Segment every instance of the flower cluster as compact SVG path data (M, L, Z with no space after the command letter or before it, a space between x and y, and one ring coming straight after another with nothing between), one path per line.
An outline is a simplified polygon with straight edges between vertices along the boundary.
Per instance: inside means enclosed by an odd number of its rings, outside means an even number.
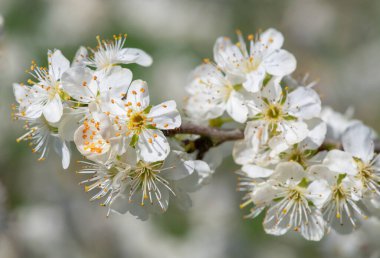
M238 166L238 189L244 192L241 208L251 206L247 218L254 218L265 211L264 229L268 234L281 235L293 230L309 240L317 241L332 230L342 233L350 233L371 215L369 210L380 207L380 156L375 153L375 132L360 121L351 119L351 112L342 115L327 107L322 107L320 97L314 88L315 83L298 82L289 75L296 69L296 58L283 48L284 36L274 28L249 36L247 44L241 32L237 32L238 42L234 43L227 37L218 38L214 47L214 61L207 59L191 73L186 89L188 95L183 108L188 125L183 125L175 100L170 100L157 105L151 105L147 83L133 77L131 70L125 67L132 63L144 66L152 65L152 58L141 49L125 48L126 36L116 35L112 41L99 40L95 49L80 48L71 64L59 50L48 51L48 67L38 67L34 61L29 69L33 79L28 80L29 85L14 84L14 94L18 103L14 108L14 117L25 122L26 133L16 141L29 140L34 152L40 153L40 160L46 158L51 144L62 159L63 168L70 165L70 142L74 142L77 150L86 158L79 173L89 176L81 182L86 191L96 192L90 200L100 200L101 205L108 207L108 212L123 213L127 212L145 221L151 213L161 213L167 210L170 200L185 209L191 205L189 194L206 183L215 169L223 161L225 148L222 143L229 140L235 140L233 148L229 150Z
M14 94L19 106L14 106L14 117L25 122L26 133L16 141L26 140L30 142L34 152L40 152L40 161L46 158L51 144L62 159L63 168L68 168L70 161L70 142L74 142L77 149L88 161L83 161L84 167L79 173L90 174L89 178L81 182L86 191L97 191L91 200L105 199L101 204L108 207L108 215L111 211L120 212L129 212L145 220L150 213L166 212L170 199L189 204L187 193L196 190L211 171L207 164L186 153L180 144L168 140L162 131L181 127L181 117L173 100L166 101L158 105L150 105L147 82L140 80L133 80L133 73L124 66L133 63L143 66L151 66L152 58L142 50L133 48L125 48L126 35L115 35L113 41L102 40L98 37L98 46L93 49L80 48L71 64L59 50L48 51L48 67L40 67L33 61L29 71L33 78L28 80L28 84L13 84Z
M282 34L274 29L269 29L264 32L248 36L249 44L245 43L242 34L238 31L238 42L234 44L229 38L222 37L217 40L214 47L214 62L207 60L191 74L187 89L189 95L185 108L187 116L195 122L207 122L211 125L223 126L231 121L244 125L244 139L236 141L232 152L235 162L242 167L236 172L239 176L238 189L245 192L241 208L251 205L250 213L246 217L254 218L266 210L263 226L266 232L275 235L282 235L291 230L298 232L308 240L319 240L331 229L344 233L349 232L359 226L361 220L368 217L368 206L379 207L380 187L380 158L374 152L373 131L358 121L349 119L327 107L322 110L320 97L313 88L314 84L296 83L289 75L296 69L296 61L293 55L281 48L284 41ZM340 143L330 146L323 146L326 138Z

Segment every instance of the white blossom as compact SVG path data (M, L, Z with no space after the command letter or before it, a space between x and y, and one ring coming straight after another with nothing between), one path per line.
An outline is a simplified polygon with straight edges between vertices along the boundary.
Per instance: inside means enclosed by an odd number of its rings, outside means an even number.
M127 36L126 34L122 35L114 35L114 41L109 41L101 40L99 36L97 36L98 45L96 49L91 49L91 53L85 63L86 64L91 67L94 67L98 70L106 70L118 64L128 64L135 63L144 66L150 66L152 63L152 58L146 53L142 50L135 48L126 48L124 47Z
M253 35L248 36L249 44L248 49L240 32L238 32L239 42L234 45L229 38L223 37L218 38L214 46L214 58L218 66L226 73L233 84L242 84L245 89L250 92L256 92L260 91L263 80L264 81L266 74L282 77L291 73L296 69L296 60L293 55L285 50L281 49L284 39L282 34L274 29L270 28L264 32L258 34L256 40Z
M189 83L186 89L190 95L187 100L186 111L189 116L194 120L204 120L213 119L221 116L225 111L234 120L239 123L243 123L247 120L248 111L245 102L244 93L241 84L232 84L223 72L214 65L209 62L199 66L193 72Z

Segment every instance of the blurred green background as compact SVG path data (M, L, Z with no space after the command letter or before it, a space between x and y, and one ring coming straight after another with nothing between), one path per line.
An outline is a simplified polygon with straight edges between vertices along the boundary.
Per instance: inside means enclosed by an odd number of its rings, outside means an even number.
M380 222L370 219L359 232L348 236L330 235L318 243L307 242L294 233L280 238L264 234L261 224L262 217L254 220L241 219L246 212L239 209L241 194L235 192L236 178L233 172L237 167L233 165L231 158L226 159L210 184L193 195L193 208L186 213L171 206L167 214L142 223L130 215L105 217L106 210L88 201L89 196L77 184L82 178L75 174L76 163L66 171L61 170L58 158L52 152L47 161L39 163L24 143L16 144L15 139L22 134L22 122L11 122L10 105L14 102L11 83L24 81L27 77L25 71L33 58L41 65L46 64L46 49L59 48L71 60L79 45L96 46L95 36L110 37L114 34L128 33L128 46L142 48L154 57L154 65L148 68L132 66L134 77L148 81L152 98L157 101L175 98L180 104L185 94L184 89L188 73L206 57L212 58L212 48L216 38L222 35L233 37L236 28L247 34L273 26L284 33L285 48L294 54L298 61L295 77L300 78L309 73L310 81L316 80L323 102L342 112L352 105L355 109L355 116L379 131L380 63L380 1L356 0L329 1L317 0L208 0L124 0L0 0L0 131L0 258L29 257L43 258L48 257L92 258L109 257L203 257L207 258L252 257L380 257Z

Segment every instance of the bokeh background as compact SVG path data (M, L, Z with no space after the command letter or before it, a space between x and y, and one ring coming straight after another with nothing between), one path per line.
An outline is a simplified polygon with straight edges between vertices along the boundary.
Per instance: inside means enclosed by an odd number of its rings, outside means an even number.
M188 73L206 57L212 58L212 49L215 39L222 35L233 37L235 29L239 28L246 34L270 27L278 28L285 36L285 48L294 54L298 61L296 79L308 74L311 81L316 80L323 102L342 112L352 105L355 109L355 116L380 132L380 1L358 0L260 0L124 0L0 0L0 258L30 257L40 258L165 257L200 257L211 258L244 257L380 257L380 222L375 219L368 220L360 231L349 236L330 235L318 243L307 242L294 233L283 237L274 237L264 234L261 224L262 217L254 220L242 220L245 211L239 209L241 195L235 191L236 179L231 158L227 157L209 185L193 195L193 208L185 213L172 206L166 214L142 223L130 215L105 217L106 209L88 201L89 197L77 183L82 179L73 172L78 168L73 164L67 172L62 170L58 159L52 152L47 161L38 163L26 144L16 144L15 139L22 134L22 122L11 122L10 106L13 101L11 83L24 81L27 77L25 71L33 58L40 64L46 64L46 50L56 48L61 49L68 58L72 58L78 46L96 46L95 36L110 37L114 34L129 33L128 46L143 48L154 57L154 65L148 68L133 66L134 76L148 81L153 99L159 101L174 98L180 103L184 96L184 87Z

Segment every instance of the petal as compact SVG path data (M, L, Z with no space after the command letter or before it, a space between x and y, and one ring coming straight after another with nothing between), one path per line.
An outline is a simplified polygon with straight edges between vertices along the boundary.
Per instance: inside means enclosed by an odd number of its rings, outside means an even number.
M357 123L347 128L342 137L342 143L344 150L350 153L355 157L360 158L363 162L368 164L374 156L374 142L372 139L372 130L363 124L361 123Z
M30 88L28 88L28 86L17 84L19 83L14 83L13 86L13 91L16 101L20 104L26 101L27 99L29 94Z
M210 99L210 97L205 94L197 94L192 96L191 96L187 99L186 104L185 110L187 115L191 117L192 120L196 120L205 121L211 119L216 118L220 116L224 113L225 109L225 107L224 103L216 103Z
M180 127L181 123L181 117L176 107L176 103L174 100L170 100L162 103L153 107L152 108L149 113L147 117L152 119L151 125L152 124L154 124L156 128L163 129L172 129Z
M95 101L97 94L98 87L96 82L93 77L93 72L89 68L77 66L79 67L69 68L65 73L62 74L62 86L63 90L69 94L73 98L81 102L86 103L90 102Z
M278 76L282 76L290 74L295 70L296 66L296 60L294 56L290 53L288 51L284 50L280 49L282 50L276 50L264 58L263 63L265 67L266 71L266 72L272 75Z
M263 66L261 66L256 70L251 72L246 75L246 80L243 84L244 89L245 89L249 92L250 92L254 93L259 92L262 87L262 84L265 77L265 70Z
M66 70L70 68L70 63L68 59L64 56L60 50L56 50L52 51L49 50L48 53L49 71L49 75L53 76L55 80L60 80L61 76Z
M59 95L57 93L54 98L47 102L48 103L44 106L43 111L44 116L48 122L52 123L56 123L57 122L61 119L63 112L63 106Z
M281 162L276 166L275 171L271 178L275 179L281 182L285 182L288 184L297 184L301 179L305 177L305 172L303 168L299 163L295 162Z
M122 68L119 66L115 66L110 69L107 74L100 79L99 84L99 89L101 93L101 94L108 93L111 97L116 98L121 98L125 96L125 95L128 91L129 86L132 80L132 72L128 69Z
M325 139L327 130L327 126L325 122L318 118L317 118L307 121L309 132L307 138L301 142L300 146L301 150L313 150L319 148L319 146L321 146Z
M289 114L298 117L305 119L310 119L319 116L321 109L321 101L319 96L313 89L304 87L299 87L288 95L287 103L287 107Z
M305 219L301 225L301 235L307 240L315 241L319 241L323 238L325 230L325 222L322 215L320 210L312 208L311 207L311 212L306 212L306 214L307 218L303 218Z
M287 202L287 203L282 210L280 207L278 207L278 204L273 206L269 208L264 219L263 223L264 229L266 233L279 236L279 235L283 235L288 232L291 227L293 226L293 222L291 219L293 216L292 212L288 209L291 208L291 202Z
M274 172L272 169L268 169L260 166L258 166L251 164L245 164L247 165L243 165L241 170L249 177L252 178L264 178L268 177L274 173Z
M351 155L351 154L348 153L340 150L333 150L329 151L326 157L323 162L323 165L327 166L329 169L337 173L342 174L355 175L358 173L355 162Z
M322 179L312 181L309 186L308 184L307 191L307 198L312 201L315 206L319 209L321 209L328 200L331 194L331 189L327 181Z
M223 37L219 37L216 41L214 48L214 59L219 67L226 72L234 74L245 74L240 70L240 66L241 62L245 59L241 51L237 46L233 44L229 38Z
M190 175L194 172L195 166L194 162L191 160L185 160L184 157L186 153L179 151L174 151L174 150L170 152L168 156L165 160L165 167L170 168L160 173L163 177L167 179L176 181L184 178Z
M300 142L306 138L308 134L308 130L307 125L303 122L297 122L285 121L281 124L282 126L284 135L286 142L290 145L292 145Z
M67 169L69 167L70 163L71 152L66 142L63 142L62 147L61 154L62 152L62 165L64 169Z
M271 203L276 197L276 195L278 192L273 186L272 181L265 181L262 183L260 183L256 185L250 196L255 205L259 206L262 205L267 205Z
M270 28L260 34L260 39L259 43L260 43L264 46L267 53L269 53L277 49L279 49L282 47L284 40L282 33L273 28Z
M80 109L72 110L74 109L65 108L63 112L62 118L58 126L58 132L61 138L65 140L66 141L73 141L74 139L74 134L78 127L82 125L81 121L84 119L85 115L83 112L84 111Z
M143 130L141 134L139 135L138 146L139 157L146 162L154 162L164 160L168 156L170 149L169 143L163 133L159 130Z
M224 77L223 73L213 64L202 64L193 70L189 77L189 82L186 87L187 92L193 95L200 92L200 91L208 93L212 91L218 90L223 87L228 83Z
M140 80L136 80L131 83L131 84L129 88L127 96L126 101L128 104L130 102L133 107L140 110L144 110L145 108L149 106L149 102L150 102L148 89L147 84L145 81Z
M82 46L80 46L76 53L72 63L72 67L85 66L85 61L87 61L88 56L88 52L86 48Z
M146 67L151 65L153 61L151 56L147 54L147 53L140 49L134 48L125 48L121 50L119 55L118 58L121 62L125 64L136 63L142 66Z
M245 100L243 95L235 91L232 91L228 100L227 101L226 106L226 110L227 112L236 122L243 123L247 120L248 110L247 106L245 104Z

